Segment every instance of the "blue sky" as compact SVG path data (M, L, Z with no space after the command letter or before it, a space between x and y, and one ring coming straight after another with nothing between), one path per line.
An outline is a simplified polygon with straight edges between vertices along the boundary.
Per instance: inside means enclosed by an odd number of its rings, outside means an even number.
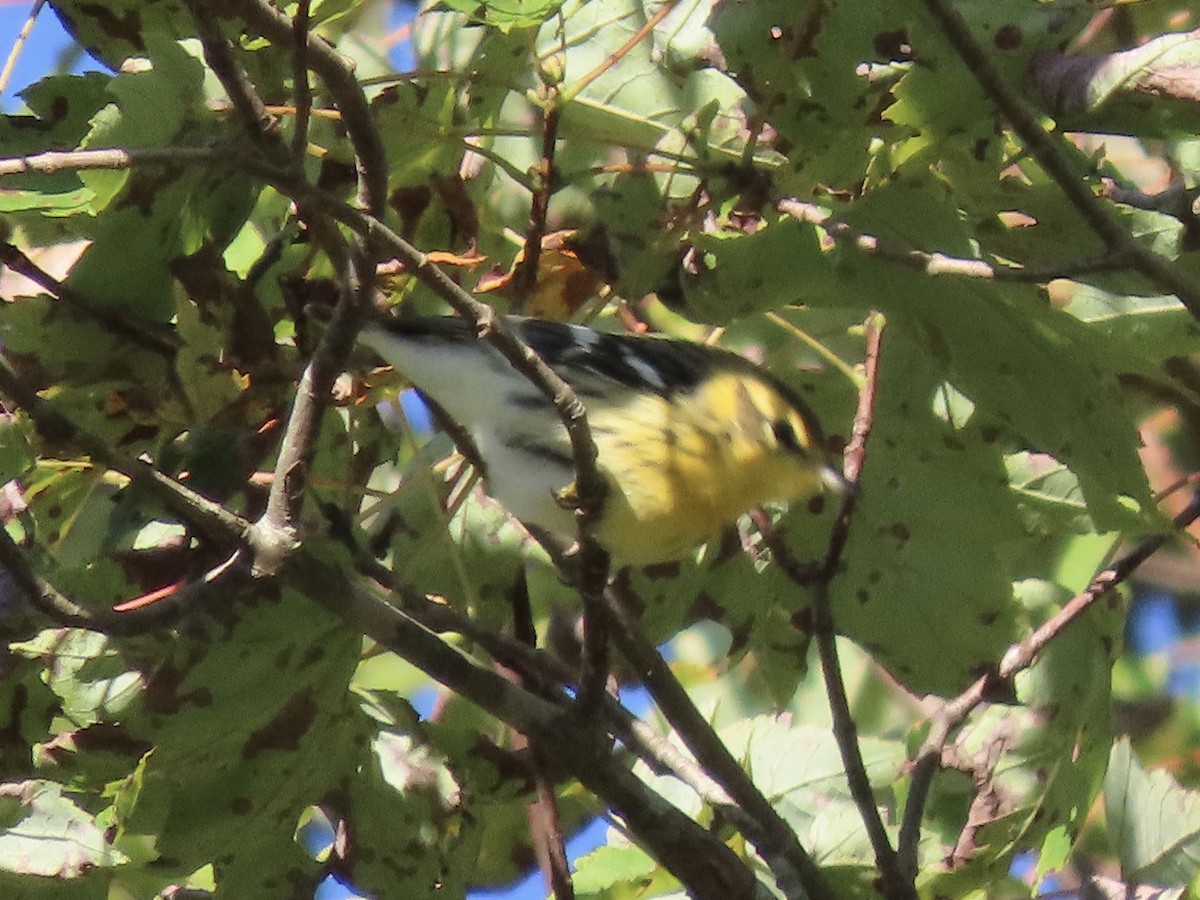
M44 9L40 14L17 61L0 102L3 111L9 112L21 107L16 92L57 67L58 63L74 44L49 9ZM0 2L0 49L6 59L29 14L32 4L27 2L19 3ZM98 70L98 66L85 57L80 57L71 71Z

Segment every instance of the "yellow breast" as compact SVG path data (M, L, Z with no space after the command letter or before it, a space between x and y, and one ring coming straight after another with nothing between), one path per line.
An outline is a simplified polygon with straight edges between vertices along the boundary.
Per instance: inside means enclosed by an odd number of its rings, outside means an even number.
M816 493L821 487L820 475L812 466L761 441L761 422L751 424L732 407L714 419L713 397L677 398L671 403L656 395L641 395L617 408L589 407L589 419L599 451L599 460L609 486L598 536L619 563L643 565L680 558L752 507L771 500L785 501ZM714 383L722 401L733 394Z

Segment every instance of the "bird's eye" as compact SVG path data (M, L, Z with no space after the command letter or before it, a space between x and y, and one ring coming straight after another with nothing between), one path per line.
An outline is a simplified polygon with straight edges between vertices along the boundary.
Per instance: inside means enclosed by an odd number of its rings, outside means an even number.
M800 452L801 448L795 431L788 422L781 420L777 420L772 423L772 431L778 446L786 450L794 452Z

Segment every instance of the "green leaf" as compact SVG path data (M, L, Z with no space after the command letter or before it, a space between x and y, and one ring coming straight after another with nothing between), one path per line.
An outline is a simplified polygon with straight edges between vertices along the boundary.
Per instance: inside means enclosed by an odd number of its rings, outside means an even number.
M113 100L116 114L93 120L93 129L83 143L84 147L132 146L163 146L171 142L189 120L201 113L203 70L201 62L173 41L163 41L156 36L147 48L150 65L131 67L119 73L108 83L108 92Z
M789 216L769 223L752 234L740 232L695 234L692 238L696 270L695 276L683 280L688 311L696 320L722 324L741 319L753 314L804 301L811 292L801 275L828 265L814 229Z
M639 848L631 844L623 843L617 846L611 845L603 846L584 855L576 861L573 881L576 891L585 896L597 894L606 889L617 888L632 882L646 883L654 874L656 867L655 861Z
M553 15L562 4L562 0L441 0L441 5L465 14L471 18L496 27L506 32L516 28L527 28L539 25Z
M58 191L37 190L33 191L6 191L0 198L0 212L10 213L31 212L35 211L47 215L57 215L68 216L83 212L90 211L95 194L90 188L68 189Z
M745 719L721 731L721 736L735 757L742 761L753 780L797 832L803 846L823 865L838 863L862 863L872 860L870 845L851 796L838 746L829 728L794 724L788 717L763 716ZM886 795L906 757L900 742L867 738L859 740L866 772L876 792Z
M390 890L400 890L415 896L427 894L439 884L464 892L471 864L477 857L479 822L463 814L456 797L452 796L456 784L444 760L422 739L415 740L383 730L367 748L358 777L352 779L345 804L331 808L347 818L354 847L366 848L383 845L405 848L401 854L350 853L354 884L378 897Z
M925 278L911 270L843 251L857 258L856 292L875 291L872 302L895 319L920 321L931 352L945 361L949 381L998 427L1064 463L1077 475L1093 519L1104 529L1161 527L1137 452L1140 443L1103 344L1073 317L1045 307L1025 285L995 286L976 279ZM854 224L871 234L911 238L913 223L920 220L928 234L941 236L936 249L958 254L970 252L955 209L936 193L897 188L874 191L855 209ZM1042 390L1043 385L1056 385L1055 391ZM1113 402L1098 403L1099 395Z
M677 278L673 256L677 254L682 229L663 229L658 223L660 206L667 201L661 184L651 176L635 172L618 176L598 190L593 199L598 223L609 237L613 253L619 263L618 287L628 295L641 296L660 289L673 278Z
M1105 785L1105 809L1109 833L1120 861L1122 879L1130 883L1149 884L1166 887L1190 884L1200 869L1200 794L1182 787L1166 770L1146 771L1138 760L1127 737L1113 743Z
M106 719L117 719L138 698L144 686L140 672L131 669L105 634L77 629L52 629L41 632L34 640L12 644L12 650L31 659L43 659L47 670L46 681L61 700L63 713L73 724L84 726Z
M90 868L118 866L126 859L110 846L92 816L64 796L62 786L52 781L35 780L0 785L0 801L5 805L4 826L0 831L0 869L19 874L67 879L79 877ZM12 807L14 802L19 805L19 812Z
M67 283L96 308L146 322L167 322L177 309L171 264L201 248L208 240L219 244L233 237L233 229L241 226L238 216L248 213L255 195L246 176L195 170L184 175L132 173L121 196L114 200L115 208L89 231L92 242L73 269Z
M320 876L315 865L293 841L296 824L305 807L350 776L371 727L349 702L346 687L360 655L361 637L289 591L281 598L265 598L240 610L228 625L196 630L158 650L146 677L143 698L123 719L131 734L155 745L125 819L126 835L157 835L156 852L166 877L184 877L205 863L214 863L219 889L246 896L270 894L291 878L315 885ZM231 817L254 831L252 846L226 827Z
M651 40L625 46L646 20L646 7L635 0L607 0L583 4L567 19L565 34L551 21L539 32L538 54L560 53L563 61L565 93L569 100L562 109L563 134L585 141L650 151L658 147L702 161L710 156L721 162L737 162L747 146L738 109L744 94L732 78L710 67L678 73L665 72ZM622 51L621 66L608 68L585 85L581 79L599 69L617 51ZM693 182L676 174L665 180L681 182L670 189L675 196L685 196ZM697 112L710 103L718 110L705 127Z
M32 423L24 416L6 416L0 419L0 484L3 484L25 473L34 466L36 459L32 443L33 432Z
M1017 617L1002 546L1021 537L1015 496L1008 491L1002 458L987 422L977 412L968 419L945 421L936 413L946 391L933 356L907 329L888 321L880 365L880 383L861 490L845 554L845 570L832 583L836 627L881 660L911 691L955 694L995 660L1016 636Z
M860 179L874 140L893 129L876 112L889 84L886 79L868 79L862 70L873 62L890 63L906 24L896 4L829 4L773 0L751 4L718 6L710 24L732 73L779 135L776 146L789 157L779 177L787 194L808 199L817 187L852 190Z
M1098 530L1090 517L1076 477L1067 468L1048 456L1024 452L1008 455L1005 461L1012 490L1019 495L1020 512L1027 529L1046 534L1089 533Z
M238 400L247 386L247 377L222 360L226 349L228 335L204 322L196 304L184 301L177 304L175 319L177 333L184 343L175 357L175 367L188 404L193 422L200 423L212 420Z
M719 735L765 795L795 831L801 843L822 866L841 871L838 880L846 898L869 898L873 889L864 874L874 858L847 784L836 742L829 728L798 724L786 716L741 716L732 724L719 730ZM860 744L867 773L878 795L887 799L904 757L904 748L899 742L867 739ZM622 842L613 841L617 849L591 860L601 867L587 875L601 888L606 878L617 883L618 872L630 872L636 883L661 882L665 872L647 872L639 854L623 850ZM648 775L642 770L642 778L673 803L698 818L705 816L695 795L671 778Z
M1200 346L1200 325L1173 296L1143 296L1115 294L1094 286L1080 285L1072 294L1065 311L1084 322L1090 332L1102 340L1114 369L1123 373L1138 374L1156 381L1171 382L1173 360L1194 354Z
M113 69L117 69L126 59L143 55L148 40L175 39L193 34L194 22L183 4L175 0L147 5L136 0L113 0L101 6L82 0L63 0L50 7L61 21L65 30L91 54Z

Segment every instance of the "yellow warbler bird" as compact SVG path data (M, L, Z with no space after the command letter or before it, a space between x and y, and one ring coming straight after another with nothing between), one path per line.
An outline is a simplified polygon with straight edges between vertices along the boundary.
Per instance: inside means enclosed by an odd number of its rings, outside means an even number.
M678 559L748 510L766 501L791 501L827 490L842 491L845 483L827 455L816 417L794 393L758 365L728 351L688 342L610 334L581 326L511 316L506 323L574 390L584 405L607 489L595 535L618 564L645 565ZM550 401L491 345L477 339L471 327L459 317L374 320L358 336L471 435L486 467L488 492L519 519L567 537L577 534L573 514L561 500L575 478L572 451L564 428Z

